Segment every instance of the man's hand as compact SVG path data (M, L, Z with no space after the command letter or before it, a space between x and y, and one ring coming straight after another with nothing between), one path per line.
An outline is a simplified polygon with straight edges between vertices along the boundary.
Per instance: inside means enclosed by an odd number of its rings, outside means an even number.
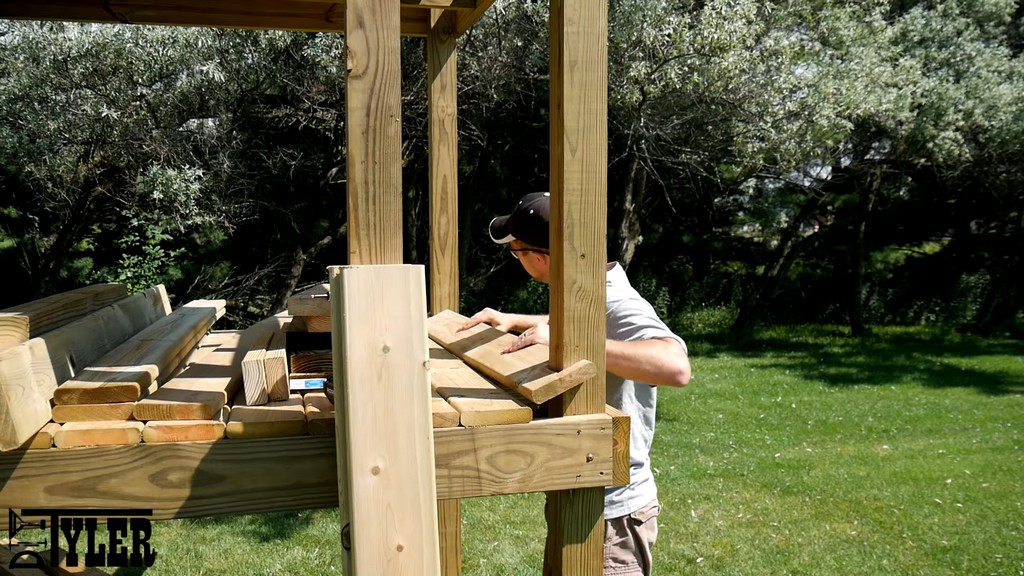
M501 331L508 332L514 329L513 320L514 315L500 312L490 308L485 308L471 317L460 327L458 331L466 330L481 323L485 323Z
M510 353L535 344L549 345L549 325L546 323L540 323L526 330L514 341L501 352L504 354Z

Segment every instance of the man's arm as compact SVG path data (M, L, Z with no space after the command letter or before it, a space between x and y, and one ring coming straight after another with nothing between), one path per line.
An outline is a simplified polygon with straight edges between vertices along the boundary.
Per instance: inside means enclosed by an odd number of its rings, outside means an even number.
M686 352L676 340L655 338L648 340L631 342L610 340L606 340L606 370L623 378L661 386L682 387L689 383L691 376L691 367Z

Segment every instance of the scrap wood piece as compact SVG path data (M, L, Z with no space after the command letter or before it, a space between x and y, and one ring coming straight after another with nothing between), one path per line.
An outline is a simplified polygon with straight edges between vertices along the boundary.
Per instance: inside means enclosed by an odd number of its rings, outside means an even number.
M431 390L431 402L432 424L433 428L443 428L458 427L460 419L459 412L453 407L441 396L436 392Z
M50 420L50 401L58 384L72 377L77 369L95 361L156 319L166 316L170 305L163 285L158 285L42 335L16 347L0 350L0 451L18 447Z
M156 386L168 379L171 373L201 339L210 327L224 312L225 300L195 300L150 325L60 386L54 393L55 404L105 403L110 402L134 402L155 391Z
M0 310L0 349L23 343L46 332L60 327L128 296L125 285L112 283L92 285L49 296L8 308Z
M147 443L216 441L225 437L226 423L216 418L208 420L156 420L147 422L142 432L142 440Z
M239 392L231 409L226 429L226 436L233 439L256 438L271 438L304 435L307 431L307 422L302 397L297 394L291 395L288 400L267 403L263 405L253 406L244 404L243 392Z
M532 419L532 408L526 405L524 401L514 398L510 392L500 388L464 364L463 369L452 369L438 370L431 372L431 384L433 391L441 396L458 411L460 424L465 427L504 424L526 423Z
M314 393L307 393L302 398L304 405L308 431L310 435L319 436L333 436L335 432L335 410L334 405L327 397L325 393L319 392Z
M117 422L71 422L63 424L54 434L54 445L61 449L95 446L124 445L136 445L141 442L144 423L136 421L121 421Z
M315 316L330 317L330 289L328 284L321 284L295 294L288 298L287 303L287 307L288 313L292 316Z
M430 338L461 359L468 365L523 396L535 404L541 404L569 390L596 375L596 369L591 361L581 360L558 372L554 372L548 367L549 346L533 345L508 354L501 353L517 337L481 323L465 331L458 331L468 318L452 311L445 310L427 319L427 327Z
M139 420L203 420L215 418L242 387L242 362L246 354L256 341L277 329L290 319L287 315L279 314L260 321L242 331L229 332L225 334L225 341L214 351L162 385L156 392L136 403L134 417Z
M88 404L55 405L52 409L52 418L55 423L99 421L123 421L131 419L135 406L135 402L122 402L118 403Z

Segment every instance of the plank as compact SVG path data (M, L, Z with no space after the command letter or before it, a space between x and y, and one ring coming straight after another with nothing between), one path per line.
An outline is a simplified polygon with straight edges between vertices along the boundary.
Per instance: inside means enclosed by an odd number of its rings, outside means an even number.
M8 308L0 310L0 349L23 343L34 337L64 325L124 298L128 295L125 285L112 283L91 285L49 296Z
M631 424L630 417L621 411L609 405L606 405L606 413L612 418L613 436L613 456L614 462L612 486L624 486L630 483L630 430Z
M242 386L241 363L245 354L255 341L291 320L287 315L280 314L262 320L240 332L236 331L228 334L225 342L202 360L168 381L150 396L136 403L134 417L138 420L205 420L214 418Z
M279 401L287 399L289 395L289 370L286 347L287 331L290 325L290 321L281 326L273 335L268 345L264 361L264 367L268 397L272 401Z
M459 425L460 416L458 411L454 408L440 395L432 389L431 394L431 402L432 428L439 428L454 427Z
M130 420L135 407L135 402L121 402L119 403L89 404L57 405L53 407L51 417L53 421L58 423L77 422Z
M289 297L287 301L287 310L289 315L294 316L330 316L329 284L319 284L308 289L297 293Z
M306 350L292 353L289 360L289 367L292 374L319 374L330 375L332 371L332 358L331 351L327 350Z
M164 286L156 286L140 294L134 295L15 347L0 351L0 451L18 447L50 420L50 401L58 384L73 376L77 369L94 361L124 341L147 324L166 314L169 304Z
M54 446L61 449L97 446L109 446L114 445L123 446L140 444L144 423L136 421L117 421L115 422L71 422L63 424L60 429L54 433Z
M307 332L314 333L331 333L331 317L329 316L305 316L301 317L305 325Z
M549 407L557 415L591 414L605 411L605 286L607 201L608 3L583 0L551 0L549 15L550 92L551 108L550 135L551 247L550 286L551 369L560 370L585 360L593 361L595 371L577 387L568 390ZM563 491L549 496L552 513L548 518L548 544L545 551L544 572L566 576L600 575L603 563L603 525L604 491L591 489Z
M348 263L352 265L398 263L403 262L402 169L402 114L400 33L401 15L398 2L380 2L376 0L351 0L345 3L347 74L346 78L347 194L347 215ZM421 11L425 19L430 12Z
M427 324L430 338L458 357L468 365L536 404L544 403L577 386L596 374L596 368L590 360L580 359L563 370L553 371L548 366L549 350L547 346L535 345L507 354L501 352L517 337L482 324L460 332L460 328L468 318L447 309L429 318Z
M226 428L226 437L235 439L274 438L307 434L307 428L305 412L301 396L293 393L286 401L270 402L263 405L245 405L240 403L242 391L236 397L236 403L232 406Z
M265 364L266 350L273 337L273 333L269 333L253 341L253 346L245 353L241 364L243 383L244 403L251 406L265 405L269 399Z
M60 429L60 425L53 422L48 422L34 435L24 444L19 448L28 450L45 449L50 449L53 445L53 437L56 431Z
M220 420L165 420L146 422L142 432L142 438L145 443L189 442L214 441L225 437L226 424Z
M335 437L306 436L257 440L227 440L203 443L170 443L99 447L74 450L35 450L0 453L0 508L111 507L152 508L156 519L293 510L339 506ZM434 429L434 475L437 479L437 499L449 499L548 491L576 487L598 487L608 485L613 470L611 417L604 414L538 420L508 426ZM0 514L0 532L6 528L7 514ZM68 490L67 486L88 486L88 490Z
M74 404L136 401L147 395L170 376L170 372L183 360L211 326L224 312L225 300L195 300L150 325L58 387L54 394L55 404Z
M440 395L454 408L459 412L459 421L462 426L481 426L530 422L533 410L522 401L512 397L510 393L500 388L467 366L462 369L448 369L431 372L431 384L433 391Z
M429 365L431 371L449 369L460 369L467 365L461 360L432 339L428 341Z
M422 266L378 265L372 266L329 267L332 298L334 376L337 417L336 436L339 446L339 496L343 527L350 524L353 549L348 556L355 574L413 573L438 576L440 572L434 454L427 365L425 280Z
M316 436L329 436L333 437L335 433L335 407L328 399L325 393L317 392L306 394L302 396L307 423L308 434Z

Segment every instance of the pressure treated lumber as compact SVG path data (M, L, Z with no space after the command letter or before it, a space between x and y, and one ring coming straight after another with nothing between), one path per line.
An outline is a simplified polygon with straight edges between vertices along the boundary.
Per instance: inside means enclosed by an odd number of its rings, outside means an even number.
M302 435L307 433L306 417L301 395L293 394L286 401L268 402L263 405L245 405L238 402L242 394L236 395L236 403L232 406L226 428L226 437L234 439L276 438L282 437Z
M335 430L339 448L339 499L343 525L350 524L353 548L349 556L355 574L393 574L404 573L437 576L440 572L433 441L428 376L425 282L423 266L406 265L329 267L332 301L334 377L337 418Z
M303 398L302 396L307 423L308 434L315 436L329 436L333 437L335 433L335 410L334 406L328 399L325 393L317 392L304 394Z
M94 361L155 320L166 315L169 308L166 291L161 285L117 302L100 310L17 346L0 351L0 451L18 447L50 420L50 401L58 384L73 376L77 370Z
M127 289L123 284L96 284L42 298L12 307L0 310L0 349L23 343L46 332L60 327L128 296Z
M135 402L118 402L120 403L86 404L57 405L52 408L52 420L58 423L100 421L125 421L131 419L135 406Z
M313 287L290 296L287 301L287 310L289 315L294 316L330 316L329 284L320 284Z
M461 426L482 426L502 424L525 423L532 419L533 411L524 401L514 398L509 392L500 388L467 366L460 369L447 369L432 371L431 376L431 384L433 391L440 395L454 408L459 412Z
M121 421L119 422L72 422L61 425L61 429L54 433L54 445L61 449L97 446L109 446L113 445L124 446L139 444L144 426L143 422L131 421Z
M108 507L152 508L156 519L279 511L339 506L335 438L307 436L257 440L227 440L203 443L167 443L65 450L35 450L0 453L0 508L45 507ZM539 420L507 426L435 429L433 471L437 481L437 499L448 499L547 491L577 487L601 487L609 484L613 469L612 422L606 414ZM0 532L6 528L7 514L0 514ZM89 486L88 490L67 490L66 486Z
M142 440L147 443L188 442L215 441L224 438L226 426L224 422L219 420L165 420L146 422L142 432Z
M331 319L329 315L323 316L306 316L300 317L304 323L306 328L306 331L312 333L328 333L332 331L331 323Z
M465 363L536 404L541 404L573 388L597 373L594 364L588 360L580 359L564 370L552 371L548 366L549 350L547 346L535 345L507 354L501 353L516 337L481 323L463 332L458 329L469 319L448 309L429 318L427 324L430 338L461 359Z
M189 353L224 310L225 300L197 300L189 303L147 327L60 386L54 393L55 404L74 404L136 401L154 391L157 385L168 379L170 373Z
M273 336L272 332L257 339L254 344L244 355L241 366L243 379L244 403L251 406L265 405L269 401L265 363L267 348Z
M205 420L215 418L230 399L233 399L242 386L241 363L245 354L257 339L271 333L290 319L284 314L266 318L242 331L226 334L226 341L201 361L194 364L181 373L165 383L154 393L136 403L134 417L139 420Z

